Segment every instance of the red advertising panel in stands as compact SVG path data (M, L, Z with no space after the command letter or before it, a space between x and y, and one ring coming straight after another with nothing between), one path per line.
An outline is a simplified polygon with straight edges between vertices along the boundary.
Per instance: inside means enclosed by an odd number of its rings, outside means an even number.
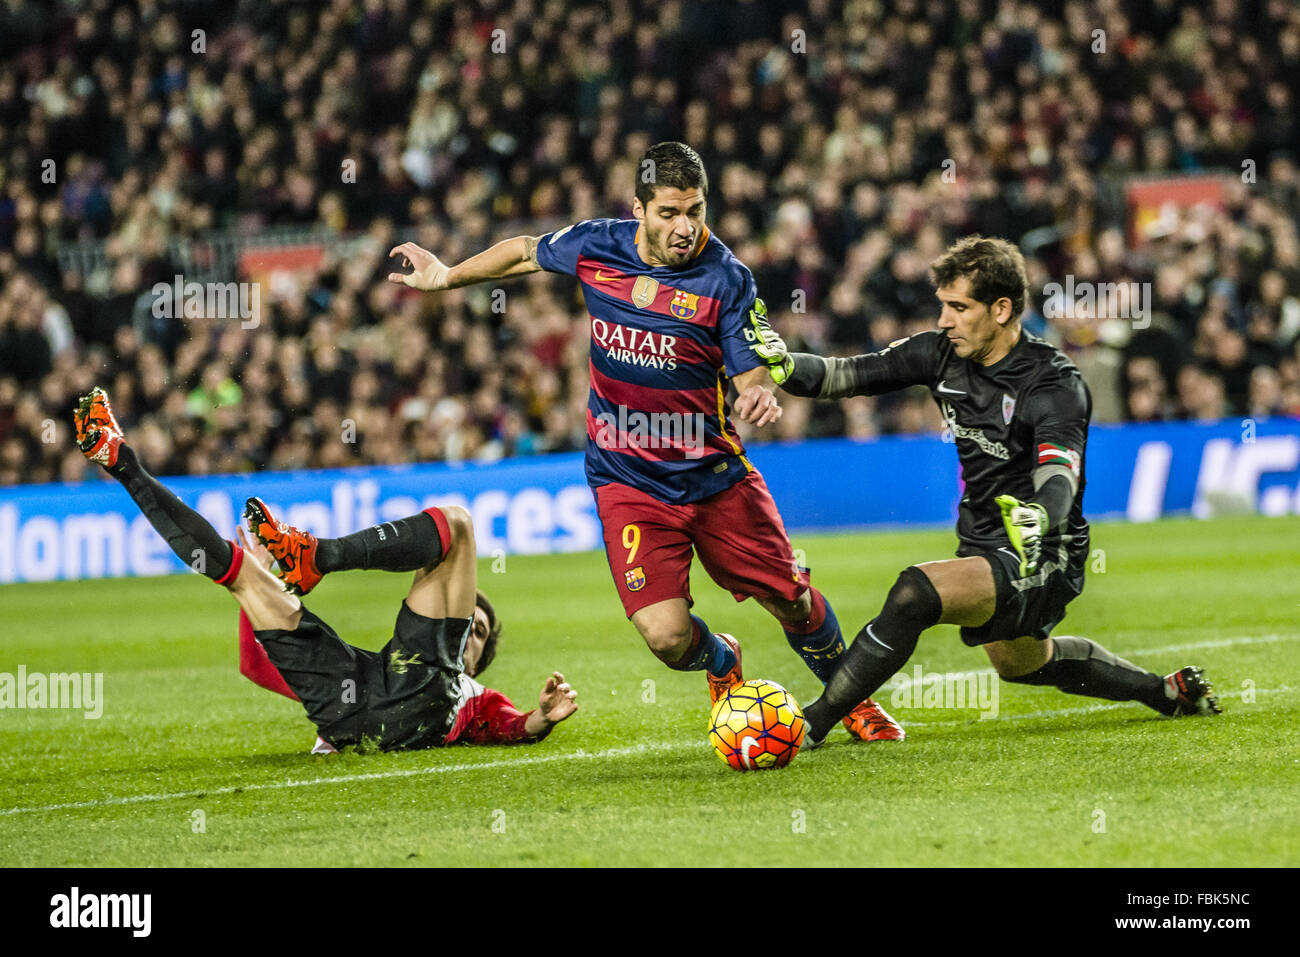
M1222 208L1225 189L1225 177L1201 175L1153 179L1132 179L1125 185L1129 214L1129 242L1131 246L1137 246L1150 239L1165 235L1172 231L1186 211L1203 204Z
M267 278L278 272L296 272L300 270L317 270L325 261L325 248L320 243L277 248L254 248L246 250L240 255L239 264L241 274L246 278L255 279Z

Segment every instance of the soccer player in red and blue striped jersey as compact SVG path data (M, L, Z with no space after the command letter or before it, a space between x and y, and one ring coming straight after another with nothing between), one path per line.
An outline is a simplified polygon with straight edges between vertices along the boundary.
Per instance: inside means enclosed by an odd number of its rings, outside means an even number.
M730 418L729 387L737 388L735 414L760 428L782 415L763 348L770 329L752 274L705 225L708 180L698 154L687 145L668 141L649 148L639 165L632 220L593 219L540 236L508 239L452 268L411 242L394 248L414 272L389 274L391 280L431 292L543 270L575 276L582 285L591 331L586 470L602 524L608 562L626 612L652 652L672 669L707 671L714 701L742 677L739 643L730 635L714 633L692 610L689 575L693 551L714 580L741 601L752 596L780 622L792 647L824 683L845 646L834 612L795 559L779 513L762 478L747 457ZM902 739L902 729L869 698L844 720L852 733L867 740Z

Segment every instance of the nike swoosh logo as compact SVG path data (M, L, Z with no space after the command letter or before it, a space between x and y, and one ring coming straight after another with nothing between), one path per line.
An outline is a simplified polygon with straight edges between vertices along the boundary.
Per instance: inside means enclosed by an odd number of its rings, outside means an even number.
M947 394L958 395L966 395L965 392L950 389L945 387L946 380L942 380L936 387L936 391Z
M613 277L603 276L599 268L594 275L594 280L598 282L612 282L619 281L620 277Z

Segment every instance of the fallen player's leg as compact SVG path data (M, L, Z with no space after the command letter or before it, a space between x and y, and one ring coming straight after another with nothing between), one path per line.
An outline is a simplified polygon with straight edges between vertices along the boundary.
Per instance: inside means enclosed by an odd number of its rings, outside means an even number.
M418 564L396 570L416 572L406 603L413 611L426 617L468 619L473 615L477 596L477 552L471 516L465 508L453 506L444 509L432 508L402 521L408 541L405 547L407 561L419 558ZM367 537L383 525L356 534Z
M220 584L229 584L237 573L243 556L235 544L225 539L198 513L190 508L147 472L127 443L103 389L96 388L80 401L73 415L79 447L90 460L96 462L125 487L146 518L182 562Z
M241 674L255 684L296 701L299 699L270 660L263 645L257 640L252 623L241 607L239 618L239 669Z
M546 681L536 709L520 713L506 696L471 680L485 669L495 653L501 627L491 603L477 588L477 557L471 517L464 508L450 507L420 513L430 521L407 526L409 534L423 543L408 542L408 549L423 548L427 563L416 572L412 586L399 609L391 640L377 653L351 648L305 609L300 627L288 633L258 631L254 645L264 645L273 670L298 669L299 676L286 675L301 698L300 684L313 681L312 655L342 647L355 658L352 683L343 682L343 695L327 683L324 698L365 700L364 712L320 729L323 742L339 746L369 742L384 750L424 748L456 743L501 744L539 741L576 709L576 693L558 671ZM273 556L258 537L246 541L250 562L268 575ZM267 517L266 503L250 498L246 509L251 526ZM304 535L300 530L276 522L276 534L288 539ZM318 702L322 696L313 689L303 701ZM317 751L328 749L318 742Z
M315 751L369 743L385 751L446 745L457 733L472 741L536 741L576 710L576 693L559 672L553 672L539 697L539 707L527 713L516 712L505 697L475 684L461 671L467 636L480 620L486 638L499 632L493 611L476 590L476 556L469 513L462 509L428 510L399 526L406 540L398 551L384 549L383 542L398 526L365 530L351 545L364 562L419 563L416 580L399 613L392 640L379 654L349 645L287 589L270 567L277 561L299 571L306 567L303 532L273 521L261 500L249 499L246 517L297 549L275 557L261 539L238 530L238 542L225 541L207 521L148 473L126 442L102 388L82 398L73 416L79 448L125 486L147 519L182 560L229 590L241 607L241 671L264 686L298 699L321 734ZM478 707L466 712L467 699L473 697ZM375 542L364 541L365 533L374 533ZM482 662L485 645L475 647Z
M251 497L246 508L250 526L278 563L282 580L295 594L306 595L328 573L355 569L409 572L436 564L449 542L450 533L441 509L431 508L405 518L379 524L339 538L321 538L280 521L263 500Z
M405 612L428 620L458 623L468 618L469 627L462 637L458 653L459 667L469 676L478 677L494 658L501 627L494 608L477 587L477 549L471 516L465 508L451 505L444 509L432 508L420 514L431 519L436 529L433 535L438 548L427 553L428 562L415 572L414 580L404 602ZM426 530L412 534L430 534Z
M319 540L315 560L321 573L358 569L373 569L398 572L408 572L434 565L451 546L450 535L444 511L434 507L404 518L378 524L339 538L323 538Z

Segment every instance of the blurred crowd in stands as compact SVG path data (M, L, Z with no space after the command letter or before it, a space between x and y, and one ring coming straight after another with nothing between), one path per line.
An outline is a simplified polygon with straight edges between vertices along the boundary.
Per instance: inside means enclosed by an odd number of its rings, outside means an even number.
M709 226L753 271L776 324L792 347L848 355L932 326L938 314L926 267L955 238L974 231L1020 242L1031 272L1026 328L1059 344L1078 362L1094 394L1096 422L1300 415L1300 5L1290 0L797 0L606 2L575 0L336 0L309 4L282 0L8 0L0 4L0 484L80 479L90 474L69 435L75 396L102 383L145 461L160 475L488 458L584 447L589 329L577 282L548 274L430 296L387 282L390 247L411 238L452 264L500 239L598 216L630 216L636 161L650 143L679 138L698 148L710 172ZM176 242L219 232L248 245L269 229L293 227L327 237L320 265L260 281L256 320L158 317L153 287L183 273ZM940 430L942 423L925 392L820 404L786 398L782 421L747 442ZM1135 228L1124 189L1132 177L1220 176L1218 202L1166 212ZM1081 305L1045 310L1045 285L1139 283L1124 317Z

